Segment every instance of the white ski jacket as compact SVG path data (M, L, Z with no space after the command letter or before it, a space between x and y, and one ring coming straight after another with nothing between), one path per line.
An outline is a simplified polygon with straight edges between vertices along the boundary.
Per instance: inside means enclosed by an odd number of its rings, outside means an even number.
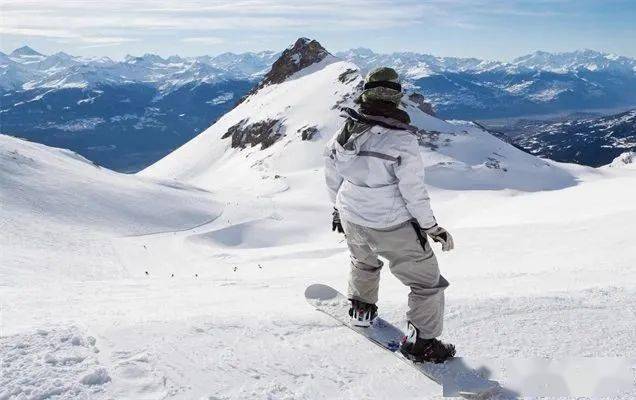
M332 138L325 148L325 177L331 201L338 210L342 219L363 226L378 229L393 227L415 218L422 228L432 227L436 222L430 204L430 200L424 181L424 167L419 150L417 138L412 131L414 127L389 118L364 116L365 119L379 120L380 125L371 125L354 119L353 129L349 129L349 134L343 134L345 127ZM361 116L354 111L345 109L349 116Z

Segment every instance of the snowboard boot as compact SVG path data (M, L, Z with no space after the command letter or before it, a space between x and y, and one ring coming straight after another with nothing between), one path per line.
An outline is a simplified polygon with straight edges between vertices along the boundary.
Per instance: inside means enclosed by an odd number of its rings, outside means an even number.
M424 339L419 337L419 330L412 324L408 321L408 326L407 333L402 340L400 351L404 356L414 362L419 362L442 363L451 358L455 355L455 347L451 344L446 344L434 338L430 339Z
M358 300L350 299L351 305L349 311L349 315L351 318L351 323L353 326L364 327L369 327L374 319L377 315L377 306L374 304L368 303Z

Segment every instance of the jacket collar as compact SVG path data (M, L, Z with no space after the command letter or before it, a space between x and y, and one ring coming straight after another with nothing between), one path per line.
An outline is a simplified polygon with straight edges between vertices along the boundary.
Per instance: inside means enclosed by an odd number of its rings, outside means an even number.
M348 117L358 122L365 123L369 125L378 125L389 129L406 130L414 133L418 132L418 128L406 122L406 123L394 118L380 115L364 114L359 113L353 109L348 107L345 107L340 110L343 112L343 116Z
M410 120L408 113L398 108L395 103L388 101L375 100L373 101L365 101L361 102L359 112L365 115L370 115L391 118L404 123L409 124Z

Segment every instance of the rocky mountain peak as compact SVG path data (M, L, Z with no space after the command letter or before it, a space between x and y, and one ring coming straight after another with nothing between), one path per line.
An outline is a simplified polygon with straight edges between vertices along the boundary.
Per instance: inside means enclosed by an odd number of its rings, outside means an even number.
M279 58L273 64L270 71L266 74L261 82L256 89L257 90L267 85L280 83L284 81L290 76L299 71L326 58L330 54L318 41L301 37L290 47L283 51Z
M424 96L418 92L414 92L408 95L408 99L412 101L416 106L419 109L425 113L432 116L436 116L434 109L431 103L427 102Z

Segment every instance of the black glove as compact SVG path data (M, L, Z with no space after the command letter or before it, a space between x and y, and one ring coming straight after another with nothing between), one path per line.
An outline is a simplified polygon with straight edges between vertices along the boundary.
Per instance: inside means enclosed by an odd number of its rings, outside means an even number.
M343 228L338 210L335 207L334 210L332 214L333 218L332 223L332 231L340 233L344 233L344 229Z
M423 230L427 235L431 237L434 241L442 244L442 251L451 251L454 247L454 241L450 233L443 228L436 224L431 227Z

